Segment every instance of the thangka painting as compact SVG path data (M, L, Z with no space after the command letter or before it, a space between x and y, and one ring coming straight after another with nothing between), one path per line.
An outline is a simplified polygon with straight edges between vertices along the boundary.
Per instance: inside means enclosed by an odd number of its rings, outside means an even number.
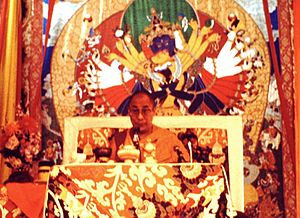
M60 3L60 14L56 14L57 19L50 31L51 55L50 74L44 77L44 89L53 101L43 100L43 111L51 133L60 138L59 133L64 131L64 117L83 116L110 116L127 115L129 95L137 90L147 90L152 94L158 107L157 114L162 116L195 115L240 115L243 119L244 129L245 207L248 215L255 218L259 214L281 217L283 213L281 162L281 120L276 82L272 73L265 20L262 3L251 3L247 1L217 0L204 1L196 0L147 0L123 1L90 0ZM271 16L276 20L277 6L274 1L269 1ZM51 116L51 106L56 111ZM276 36L276 25L272 23ZM51 93L47 87L51 82Z
M264 112L268 88L270 67L268 50L263 36L254 22L237 4L229 1L221 7L216 4L211 5L206 2L170 1L172 0L154 1L139 0L130 2L88 1L76 11L64 28L54 47L51 68L51 72L54 102L59 123L62 129L63 117L79 115L126 115L128 107L128 98L130 94L138 90L144 89L151 92L156 101L158 109L157 115L185 115L189 114L200 115L225 115L240 114L252 120L261 120ZM257 137L257 130L261 128L261 124L257 123L252 135Z

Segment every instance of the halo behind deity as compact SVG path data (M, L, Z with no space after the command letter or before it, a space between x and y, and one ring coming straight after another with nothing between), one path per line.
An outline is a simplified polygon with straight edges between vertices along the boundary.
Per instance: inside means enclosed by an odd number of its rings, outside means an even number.
M192 4L187 1L169 0L155 0L151 1L141 0L135 0L130 3L124 11L121 18L120 23L120 28L123 29L130 28L131 35L132 35L135 47L141 52L141 47L139 41L139 36L142 34L150 34L152 27L152 23L148 20L151 19L151 12L153 9L155 10L163 28L171 28L174 23L181 25L178 19L179 16L185 16L189 22L192 19L197 21L198 25L200 24L200 20L196 10L195 9ZM189 27L183 34L186 40L188 40L192 31Z

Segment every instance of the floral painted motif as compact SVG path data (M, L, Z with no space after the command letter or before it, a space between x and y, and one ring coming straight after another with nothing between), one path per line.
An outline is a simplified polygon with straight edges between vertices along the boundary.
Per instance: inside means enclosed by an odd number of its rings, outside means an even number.
M87 164L85 165L55 166L52 170L48 186L48 194L46 216L50 216L59 217L64 214L82 217L84 216L95 217L179 217L187 216L188 217L196 217L199 215L210 215L210 217L216 217L223 213L226 218L226 201L223 201L226 191L222 171L220 165L208 165L194 164L195 167L193 179L184 178L189 167L188 164L137 164L133 165L121 164Z

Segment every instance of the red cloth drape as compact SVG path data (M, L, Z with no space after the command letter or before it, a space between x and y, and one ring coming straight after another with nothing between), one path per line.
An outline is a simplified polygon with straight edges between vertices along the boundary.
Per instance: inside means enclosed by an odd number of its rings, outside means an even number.
M2 51L4 44L5 40L4 39L5 35L4 32L6 28L6 24L7 10L7 1L9 0L3 0L0 4L1 4L0 9L1 9L0 16L0 34L1 32L0 37L0 55L4 54L3 53Z
M48 40L51 24L52 16L54 8L55 2L55 0L49 0L48 5L48 18L46 26L45 40L43 52L43 60L44 60L46 53L47 48Z
M274 72L276 78L281 105L280 109L282 116L282 160L283 166L282 171L283 177L283 181L285 216L288 217L296 217L296 193L295 189L296 185L295 176L295 170L291 170L296 168L295 147L295 125L294 121L295 117L295 99L293 98L294 92L294 72L293 74L294 66L293 33L292 31L293 27L292 18L293 20L292 3L288 0L284 0L278 1L278 22L279 38L277 39L279 42L280 53L276 54L275 46L272 37L273 37L270 18L267 6L268 2L264 0L264 6L268 29L268 34L270 38L270 44L272 56ZM276 56L280 58L280 69L279 67Z
M294 115L293 113L293 109L289 107L288 101L292 100L293 99L289 99L287 95L285 95L284 83L284 79L283 72L280 71L278 61L278 54L276 52L273 36L271 24L270 16L268 8L268 2L267 0L263 0L266 22L268 32L271 54L271 55L273 63L274 72L276 79L280 101L281 106L280 107L281 112L282 116L282 135L284 139L284 143L283 146L290 146L291 154L294 167L295 167L295 150L294 145L293 147L295 141L294 132L294 126L293 119ZM292 72L287 72L288 74ZM293 102L292 105L293 107Z
M297 210L298 218L300 215L300 11L299 13L300 2L298 1L294 1L293 9L294 13L294 46L295 50L294 55L295 67L294 71L295 79L295 93L294 97L295 101L295 125L296 141L295 145L296 155L296 194Z
M37 120L41 120L41 78L43 61L40 61L43 59L42 46L42 41L43 7L43 2L39 0L33 0L30 4L34 4L27 15L27 22L23 26L23 46L25 51L26 51L23 64L23 73L22 78L23 82L23 86L27 92L29 99L28 105L29 111L29 115Z

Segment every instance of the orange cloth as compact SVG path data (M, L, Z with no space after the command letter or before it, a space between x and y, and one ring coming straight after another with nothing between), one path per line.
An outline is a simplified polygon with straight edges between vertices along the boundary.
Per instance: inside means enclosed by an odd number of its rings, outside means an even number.
M178 162L178 156L175 150L176 145L182 153L185 160L189 162L189 156L187 151L184 147L181 142L177 137L176 134L166 129L161 128L153 125L153 130L151 134L146 137L147 138L140 139L139 143L141 148L146 144L148 140L156 146L156 157L157 163L174 163ZM116 132L114 137L112 140L112 154L111 159L112 159L118 162L120 161L117 156L117 152L120 145L133 144L128 128L120 132ZM144 153L143 149L139 149L141 150L141 162L144 162Z
M8 193L9 199L13 201L25 214L27 216L31 218L37 218L42 217L44 202L46 194L46 184L30 183L7 183L6 185Z

